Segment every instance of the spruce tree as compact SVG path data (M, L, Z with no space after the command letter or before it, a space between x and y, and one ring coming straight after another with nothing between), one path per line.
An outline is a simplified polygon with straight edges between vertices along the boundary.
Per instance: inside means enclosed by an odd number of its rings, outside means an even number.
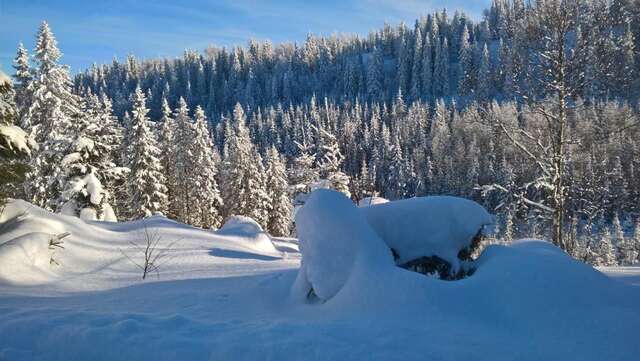
M251 217L262 226L266 228L267 216L266 211L268 204L268 196L265 189L264 169L261 158L250 139L244 111L240 104L236 103L233 115L234 128L226 138L224 159L220 177L221 191L224 204L223 216L226 218L233 215L242 215Z
M64 186L64 176L65 172L62 168L62 159L70 146L73 138L70 134L74 121L80 117L79 100L71 91L71 82L67 68L57 63L62 55L57 46L57 42L47 23L43 22L39 29L35 51L35 58L37 66L34 78L29 84L27 92L34 95L21 122L28 126L29 133L33 134L39 145L39 149L31 159L31 170L28 174L25 183L25 191L28 198L33 204L52 210L57 210L61 192Z
M160 150L157 146L157 142L149 126L149 120L147 116L146 98L138 85L132 98L131 125L129 144L131 152L130 165L130 172L127 179L127 187L129 198L129 208L127 214L130 219L136 219L150 216L159 213L165 213L167 208L167 202L165 178L160 161Z
M110 114L104 114L103 104L99 97L90 92L85 95L82 116L75 121L71 130L74 137L62 162L64 173L63 188L58 201L60 205L60 211L66 214L92 220L101 219L115 221L115 213L110 203L111 195L107 187L109 177L117 177L119 172L113 158L115 149L118 145L118 130Z
M279 236L288 236L290 232L292 209L292 203L289 197L287 177L285 166L276 148L272 146L267 153L266 162L266 192L270 197L268 213L267 229L270 235Z
M192 182L195 165L192 145L194 138L194 125L189 113L189 109L186 100L181 97L174 113L175 128L173 134L173 138L172 145L176 150L173 154L171 167L173 171L171 176L173 189L170 207L174 212L177 220L186 223L191 223L190 219L196 209L193 197L193 186Z
M29 60L29 54L21 42L19 44L13 66L15 70L14 79L16 80L15 89L15 98L18 120L15 122L23 127L27 127L30 125L23 123L23 117L26 113L30 104L33 95L29 93L29 86L33 78L33 71L31 68Z
M222 206L222 201L216 180L217 172L214 153L214 146L210 136L206 118L203 109L197 105L194 116L195 118L195 125L193 135L193 140L190 146L193 166L189 189L192 194L189 198L193 200L194 206L194 210L190 216L190 224L204 228L216 228L220 226L222 221L220 213Z

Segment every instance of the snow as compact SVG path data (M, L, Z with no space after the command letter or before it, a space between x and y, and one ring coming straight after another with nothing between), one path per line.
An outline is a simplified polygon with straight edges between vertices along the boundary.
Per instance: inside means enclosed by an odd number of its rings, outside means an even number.
M469 246L475 235L486 226L491 226L494 222L493 217L480 205L472 201L460 198L447 196L433 196L412 198L359 208L375 232L399 255L397 262L401 264L422 257L436 255L450 263L454 272L458 270L460 265L457 255L459 251Z
M271 254L279 254L268 234L265 233L257 222L249 217L243 216L230 216L217 233L221 235L225 235L241 240L238 242L249 243L248 248L253 250Z
M26 132L19 127L14 125L0 125L0 137L7 139L5 143L6 143L9 149L18 151L27 154L31 154L31 149L37 149L38 147L34 140L30 138Z
M313 289L314 294L325 301L334 296L345 284L356 266L358 258L364 258L371 263L379 263L383 265L392 266L393 262L390 252L382 240L378 238L354 204L344 195L336 191L319 189L311 193L305 204L296 215L296 225L302 257L302 263L296 283L293 288L294 296L298 299L303 299Z
M363 207L372 205L381 204L389 202L390 201L384 198L375 196L370 196L372 197L366 197L358 201L358 205L359 207Z
M386 246L364 222L361 210L333 193L323 198L314 193L301 211L298 221L316 228L324 237L302 229L302 233L318 242L330 241L329 237L340 237L338 244L348 243L354 254L347 280L333 297L323 302L304 303L290 294L301 262L293 239L273 239L274 246L287 257L277 257L252 248L252 234L201 230L155 216L141 221L117 223L93 222L46 212L23 201L12 201L0 218L0 244L40 242L37 265L16 246L10 267L0 259L0 274L10 273L13 281L0 280L0 359L7 360L248 360L388 360L392 359L413 360L636 360L640 350L636 335L640 325L640 267L594 269L574 260L549 243L532 240L518 241L510 246L490 246L479 258L475 275L459 281L441 281L395 267ZM161 231L163 243L178 239L161 271L160 279L153 277L141 282L139 272L119 252L137 239L144 226ZM47 264L42 242L34 231L48 234L71 233L55 256L60 266ZM27 209L28 215L11 221Z

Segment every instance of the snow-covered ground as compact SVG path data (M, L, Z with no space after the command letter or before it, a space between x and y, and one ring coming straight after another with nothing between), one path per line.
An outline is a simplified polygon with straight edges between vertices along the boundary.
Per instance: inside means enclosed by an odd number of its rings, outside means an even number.
M85 222L73 217L50 214L18 200L9 206L3 221L25 208L29 213L19 222L10 222L0 234L0 361L33 360L411 360L637 360L640 356L637 333L640 328L640 268L601 269L605 274L570 259L549 244L538 241L520 241L510 247L493 246L480 257L476 274L463 280L447 282L400 269L382 257L379 262L356 261L352 268L361 270L347 275L342 288L326 302L303 302L291 292L301 261L296 240L275 240L273 251L256 228L239 220L219 232L200 230L159 217L128 223ZM139 271L122 253L136 259L129 242L141 239L145 226L161 235L164 247L174 241L158 278L153 274L143 282ZM38 246L43 234L28 234L37 231L57 234L71 232L64 240L65 249L56 250L53 256L60 266L46 264L47 250ZM336 214L348 218L360 213L346 210ZM338 233L328 229L326 236ZM341 227L350 221L343 218ZM352 257L359 258L357 248Z

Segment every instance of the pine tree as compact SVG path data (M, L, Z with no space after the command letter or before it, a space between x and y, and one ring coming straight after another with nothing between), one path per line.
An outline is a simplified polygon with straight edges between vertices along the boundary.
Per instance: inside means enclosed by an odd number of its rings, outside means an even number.
M16 56L14 60L14 65L15 73L14 78L17 83L15 86L15 98L18 120L15 122L24 127L28 127L31 125L23 123L23 118L27 111L32 98L32 94L30 94L28 90L30 84L33 79L33 71L30 66L28 53L21 42L19 44Z
M251 217L262 226L266 228L269 198L265 190L264 169L261 158L250 139L243 107L237 102L233 114L234 128L226 139L223 166L221 170L221 192L224 204L224 210L223 214L225 218L234 215L242 215Z
M47 23L43 22L39 29L35 51L35 58L38 66L33 81L29 82L28 93L34 95L21 123L28 126L28 132L34 135L36 140L39 144L39 149L31 159L31 170L28 174L25 183L25 191L28 198L33 204L52 210L57 210L61 192L64 186L64 170L61 166L62 158L70 146L72 138L69 134L72 128L73 120L80 116L79 98L71 93L71 83L67 68L57 63L62 54L57 47L57 42Z
M615 250L612 244L611 235L609 230L605 229L599 242L598 247L597 256L595 265L600 266L612 266L616 264Z
M347 175L342 172L341 167L344 158L341 152L336 138L333 134L321 127L316 127L317 137L321 139L319 153L319 158L317 162L319 165L319 174L321 178L327 180L331 188L343 193L349 197L350 197L349 186L349 179Z
M463 96L471 94L474 88L475 71L473 65L473 52L469 40L470 35L467 26L465 26L461 39L459 54L459 69L458 74L459 78L458 83L458 93Z
M422 64L421 68L422 72L422 77L421 82L423 91L423 95L422 99L426 101L430 101L433 94L432 90L433 88L433 63L432 56L433 50L431 44L430 36L425 36L425 43L422 50L423 54Z
M292 209L292 204L288 192L288 187L287 176L285 166L276 148L272 146L268 152L266 160L266 191L270 198L268 213L267 230L271 235L278 236L288 236L290 232Z
M160 161L160 150L149 126L149 120L147 116L146 99L139 86L135 90L132 101L131 136L129 144L132 153L130 163L130 172L127 179L127 187L130 200L127 214L132 220L153 215L157 213L165 213L167 208L167 202L165 178Z
M384 99L384 87L383 58L381 49L374 47L370 58L369 59L367 70L367 93L371 101L378 101Z
M190 197L193 201L195 207L190 216L190 224L205 228L209 228L220 227L222 220L220 213L222 207L222 201L216 179L217 173L214 152L214 146L210 137L204 110L198 105L195 111L195 124L192 143L190 146L191 150L191 162L193 166L189 190L192 193Z
M160 120L160 129L158 137L158 146L161 152L160 160L162 168L166 176L167 198L168 198L167 217L177 220L177 213L175 197L177 189L176 171L174 167L178 149L174 143L175 131L176 126L166 97L162 97L162 117Z
M173 136L172 145L176 150L173 154L173 162L172 166L173 172L171 176L173 183L173 192L170 207L175 213L176 220L186 223L191 223L191 218L194 212L195 206L192 196L193 192L193 173L195 169L194 160L191 146L194 139L194 125L192 120L189 115L189 109L186 100L181 97L179 101L173 117L175 125Z
M318 172L314 165L316 156L315 153L311 153L311 147L305 143L296 143L299 153L293 160L292 164L288 172L289 184L291 185L292 197L294 201L294 205L299 205L302 201L300 197L311 192L311 185L317 182L319 178Z
M492 86L493 86L491 77L490 64L489 54L486 42L483 47L480 63L478 70L477 81L477 99L480 101L485 102L489 100L490 98Z
M448 44L446 37L442 43L441 43L439 39L436 40L436 47L433 76L433 95L437 97L443 97L449 95L449 67Z
M415 44L413 54L413 58L411 76L411 88L410 95L411 99L415 101L421 99L422 93L422 68L423 50L422 46L423 40L422 32L418 23L414 34L415 38Z
M63 189L57 202L62 213L92 220L116 220L115 213L110 203L111 195L106 186L109 178L118 176L119 172L113 158L114 150L118 144L118 129L111 118L110 114L104 114L103 104L99 97L90 92L85 95L82 116L77 119L73 126L72 131L74 138L62 162L64 169Z

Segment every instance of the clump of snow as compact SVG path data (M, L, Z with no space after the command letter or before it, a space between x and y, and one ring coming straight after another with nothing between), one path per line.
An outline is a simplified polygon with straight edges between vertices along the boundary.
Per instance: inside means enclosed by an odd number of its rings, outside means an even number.
M339 192L325 189L319 189L311 193L305 204L296 215L296 225L302 257L302 264L293 291L295 298L302 299L307 296L312 289L316 296L325 301L337 294L347 281L356 266L365 267L365 263L392 265L391 253L383 242L373 231L355 205L346 196Z
M261 226L256 221L249 217L236 215L229 217L221 228L215 233L223 235L239 238L242 243L247 245L251 249L266 253L279 254L273 243L269 235L262 230Z
M372 197L366 197L358 201L358 205L359 207L363 207L372 205L388 203L389 201L388 199L380 197L374 196L370 196Z
M373 205L359 209L375 232L394 250L398 257L397 262L401 264L423 257L438 256L451 264L454 273L459 270L460 264L458 257L458 253L469 246L474 238L485 226L491 226L494 222L493 218L481 205L466 199L447 196L415 197L414 198Z
M0 137L4 138L4 142L9 150L20 152L29 155L31 154L31 149L37 149L38 147L37 143L22 129L20 127L13 125L0 125Z

